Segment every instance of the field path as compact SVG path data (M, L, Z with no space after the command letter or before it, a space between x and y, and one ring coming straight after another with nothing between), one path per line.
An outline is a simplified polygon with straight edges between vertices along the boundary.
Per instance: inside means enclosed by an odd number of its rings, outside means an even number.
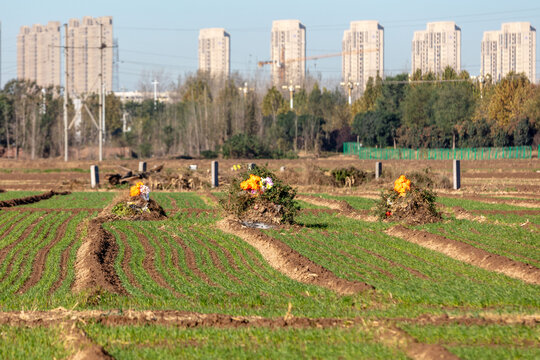
M446 238L442 236L419 230L410 229L402 225L397 225L385 231L388 235L395 236L407 241L421 246L444 254L454 259L482 268L486 270L498 272L513 278L529 283L540 285L540 269L533 266L515 261L500 255L494 254L465 243Z
M236 235L258 250L266 261L275 269L295 280L304 283L320 286L335 291L340 294L352 294L373 289L373 287L365 283L349 281L338 277L327 269L313 262L299 253L295 251L285 244L271 237L256 229L249 229L232 220L224 219L217 223L217 228L229 234Z

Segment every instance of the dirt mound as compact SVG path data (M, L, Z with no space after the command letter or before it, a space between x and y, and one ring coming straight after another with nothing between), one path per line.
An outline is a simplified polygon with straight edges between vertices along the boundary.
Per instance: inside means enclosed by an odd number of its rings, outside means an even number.
M127 194L123 194L118 196L106 207L99 216L107 218L108 221L119 220L119 219L136 221L137 220L162 220L167 218L167 215L164 209L154 200L150 198L148 202L144 201L139 197L131 197Z
M277 239L273 238L258 230L245 227L233 220L226 219L217 223L218 228L225 232L238 236L257 249L268 263L274 268L289 277L297 281L323 287L335 291L340 294L346 295L374 289L372 286L362 282L352 281L340 278L327 269L313 262Z
M77 253L75 267L76 277L72 288L74 292L89 291L91 292L104 290L120 294L127 294L126 290L122 287L121 282L116 273L114 267L114 263L118 253L118 246L112 234L105 230L101 225L108 220L106 217L97 217L89 221L87 229L87 235Z
M424 200L415 193L411 193L412 196L408 197L405 201L397 201L391 205L388 211L391 213L389 220L403 222L410 225L432 223L440 221L442 218L441 214L434 210L432 205Z
M250 223L260 223L278 225L282 224L282 219L284 212L282 206L278 205L268 202L259 202L242 214L242 221Z
M58 192L51 190L50 191L39 195L30 196L22 198L8 200L4 201L0 201L0 207L11 207L33 203L48 199L56 195L67 195L71 193L68 191L62 192Z

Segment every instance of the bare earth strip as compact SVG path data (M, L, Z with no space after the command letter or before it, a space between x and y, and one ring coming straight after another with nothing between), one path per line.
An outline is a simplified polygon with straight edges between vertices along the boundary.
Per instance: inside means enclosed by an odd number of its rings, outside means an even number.
M295 251L285 244L255 229L251 229L244 227L237 222L229 219L225 219L220 221L216 224L219 229L225 232L239 237L258 250L266 261L275 269L281 272L287 276L299 282L320 286L335 291L340 294L352 294L373 289L373 287L365 283L349 281L338 277L327 269L313 262L299 253Z
M401 225L397 225L385 231L389 235L399 237L407 241L444 254L450 257L487 270L498 272L517 279L530 283L540 285L540 269L533 266L518 262L499 255L493 254L465 243L446 238L445 237L420 230L415 230L407 228Z
M118 251L118 246L113 236L101 226L106 219L102 218L95 218L89 221L87 235L77 253L77 259L75 265L75 281L72 289L75 293L87 289L94 289L100 287L111 292L121 294L127 294L120 281L114 269L114 264Z
M361 317L355 318L304 318L291 315L282 317L268 318L257 316L236 316L215 313L211 314L198 313L175 310L85 310L79 311L60 308L47 311L22 311L0 312L0 324L15 326L47 326L61 323L67 321L83 321L95 320L107 325L141 325L152 324L175 325L183 327L206 327L211 326L228 328L247 327L284 327L288 326L303 327L326 327L347 326L365 323L371 319ZM429 314L421 315L415 318L395 318L381 319L380 325L406 323L442 325L450 324L479 325L497 324L502 325L517 325L536 326L540 321L540 314L504 314L485 312L485 313L455 316L451 315L433 315Z
M341 200L326 199L318 197L302 195L298 195L295 197L299 200L305 201L318 206L323 206L327 207L331 209L338 210L342 215L353 219L371 222L377 221L376 217L368 214L368 211L360 211L355 209L346 202L347 201Z

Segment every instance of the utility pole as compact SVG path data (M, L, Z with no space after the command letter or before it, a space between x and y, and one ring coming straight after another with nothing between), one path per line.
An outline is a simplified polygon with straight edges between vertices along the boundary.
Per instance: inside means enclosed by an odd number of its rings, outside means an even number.
M99 116L99 162L103 161L103 143L104 131L105 117L104 94L103 69L103 50L104 46L103 41L103 24L100 23L100 86L99 105L100 109Z
M64 161L67 162L68 160L68 116L67 112L68 90L68 31L68 23L64 24L65 34L65 40L64 53L65 57L64 76L64 92L63 111L64 133Z
M155 78L154 81L152 83L154 86L154 110L156 110L157 106L157 86L159 83Z
M289 90L290 98L290 108L292 112L294 110L293 95L294 95L295 89L299 89L302 87L299 85L293 85L292 80L290 80L289 86L284 85L283 84L282 89L287 89ZM298 125L298 118L296 112L295 115L295 135L294 150L297 151Z

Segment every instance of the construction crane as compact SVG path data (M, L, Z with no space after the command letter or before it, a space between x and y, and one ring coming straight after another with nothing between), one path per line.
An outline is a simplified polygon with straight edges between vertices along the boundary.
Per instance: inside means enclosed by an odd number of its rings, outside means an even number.
M361 49L352 51L333 53L325 54L296 58L289 59L285 59L285 50L283 46L280 53L279 60L273 60L259 61L258 64L259 67L263 67L265 65L274 64L278 67L279 71L279 78L281 83L285 82L284 81L285 75L285 70L288 63L300 62L303 61L316 60L324 58L339 57L346 55L350 55L357 54L375 52L379 49Z

